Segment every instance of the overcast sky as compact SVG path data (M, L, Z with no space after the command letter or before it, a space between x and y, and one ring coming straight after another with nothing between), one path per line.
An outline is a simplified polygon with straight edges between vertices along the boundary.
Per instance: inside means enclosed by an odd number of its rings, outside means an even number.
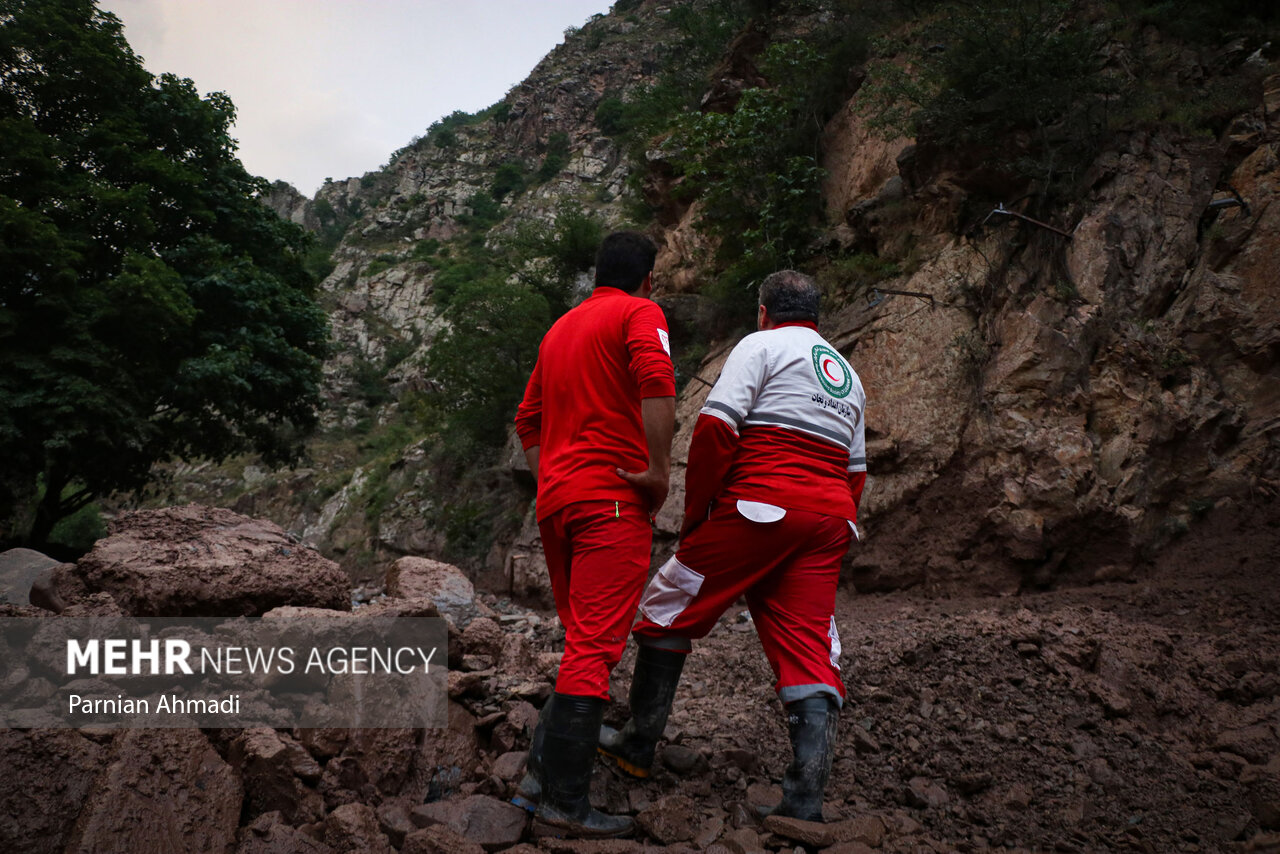
M206 0L99 0L99 6L121 18L127 40L152 74L168 72L192 79L201 93L225 91L237 107L235 133L242 161L251 173L288 182L310 197L327 176L338 180L376 169L436 120L458 109L473 113L498 101L562 40L566 27L583 25L593 14L608 12L610 0Z

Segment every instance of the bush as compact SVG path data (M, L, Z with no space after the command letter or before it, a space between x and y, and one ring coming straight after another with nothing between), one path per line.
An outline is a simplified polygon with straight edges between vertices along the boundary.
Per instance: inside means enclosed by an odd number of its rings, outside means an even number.
M537 174L537 178L540 183L546 182L556 175L568 164L570 156L569 139L565 132L555 132L548 140L545 156Z
M509 161L500 165L495 175L491 188L491 194L494 200L500 201L509 194L519 194L525 187L525 174L523 166L517 162Z
M601 100L597 107L594 116L595 123L602 133L608 136L616 136L625 133L628 128L625 105L621 99L615 96L610 96Z
M588 213L579 203L563 202L557 207L555 220L551 225L534 219L520 223L505 244L514 273L523 283L547 301L553 319L568 311L572 297L572 287L578 276L591 268L604 232L602 221Z
M445 431L463 434L483 447L498 447L506 438L507 430L534 364L542 335L551 324L546 299L530 290L492 277L465 282L457 289L447 314L451 326L437 337L428 356L427 372L439 385L438 406L445 419Z

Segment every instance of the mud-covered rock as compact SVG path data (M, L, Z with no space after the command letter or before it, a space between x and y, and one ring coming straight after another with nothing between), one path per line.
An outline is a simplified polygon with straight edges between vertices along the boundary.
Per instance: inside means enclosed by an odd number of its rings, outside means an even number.
M0 552L0 603L19 605L36 604L43 607L40 602L33 602L31 598L32 586L40 577L51 575L54 569L60 562L32 549L16 548ZM59 608L50 608L50 610L62 610Z
M190 505L127 513L113 523L110 536L98 541L91 552L77 563L74 575L89 592L107 592L130 614L144 616L256 616L284 604L350 610L348 577L334 564L309 547L298 544L274 523L253 519L222 509Z
M333 854L333 849L323 842L285 822L278 812L263 813L246 826L241 827L237 835L236 854Z
M105 765L110 748L87 738L80 732L72 730L32 730L0 729L0 750L4 771L0 776L0 812L5 818L0 824L0 850L30 852L34 854L62 852L97 777Z
M401 854L484 854L486 848L446 824L436 824L422 829L415 829L406 836Z
M266 728L245 730L230 746L227 759L240 775L245 791L245 807L247 816L252 817L277 811L286 823L293 825L309 823L322 819L323 807L320 795L307 784L318 782L322 775L321 767L305 748L288 736Z
M689 798L682 795L672 795L659 799L636 816L637 825L648 835L660 843L667 845L692 840L698 829L696 804Z
M417 826L445 825L470 841L477 843L489 851L495 851L516 844L524 834L528 821L528 814L524 809L496 798L483 795L475 795L461 799L428 803L415 808L410 815Z
M337 854L393 854L394 850L386 836L380 829L376 813L369 805L358 803L344 804L334 810L324 819L324 842Z
M425 600L433 604L442 615L448 616L459 622L465 622L475 614L475 588L463 571L452 565L420 557L405 557L396 561L387 573L385 581L386 591L389 597L413 600Z
M156 852L225 852L235 846L243 796L241 784L233 769L219 756L199 729L124 730L113 743L109 764L103 769L86 801L65 850L79 854L107 851Z

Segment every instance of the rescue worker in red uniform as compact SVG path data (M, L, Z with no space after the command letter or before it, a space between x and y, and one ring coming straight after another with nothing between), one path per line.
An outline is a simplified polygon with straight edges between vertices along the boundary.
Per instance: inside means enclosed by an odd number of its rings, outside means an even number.
M534 734L528 771L516 802L536 807L536 818L569 835L605 837L629 833L632 819L605 815L591 808L587 796L610 673L621 657L649 570L653 517L667 497L674 416L674 375L666 320L661 309L650 300L656 245L641 233L623 231L606 236L597 254L595 287L591 296L560 318L546 334L514 423L537 483L536 512L558 615L565 629L565 649L553 694Z
M785 270L765 278L759 293L758 331L744 338L732 351L696 422L686 476L686 504L679 549L647 585L633 632L639 646L630 695L631 717L621 731L602 727L599 749L632 776L647 777L692 640L704 637L727 608L744 595L786 711L794 757L783 778L783 800L771 813L808 820L821 821L823 793L831 766L836 724L845 693L839 666L840 644L833 613L840 566L856 530L856 515L866 476L863 387L849 363L817 332L819 290L811 277Z

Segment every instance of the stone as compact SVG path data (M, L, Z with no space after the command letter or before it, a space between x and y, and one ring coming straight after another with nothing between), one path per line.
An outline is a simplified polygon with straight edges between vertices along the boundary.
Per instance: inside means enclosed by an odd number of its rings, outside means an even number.
M833 826L821 822L807 821L791 817L771 815L764 819L763 826L766 831L808 846L818 848L825 848L837 841Z
M673 745L669 744L661 749L660 758L664 766L675 773L682 775L688 775L698 770L705 770L707 762L700 752L683 745Z
M924 808L937 808L950 802L950 796L942 786L935 781L922 777L915 777L909 781L906 795L908 803L914 806Z
M284 604L350 611L349 580L336 564L309 547L298 544L277 525L222 509L191 505L126 513L113 523L110 536L100 540L76 565L75 575L90 592L108 592L128 614L150 616L257 616Z
M245 806L248 818L277 811L288 825L296 825L320 820L324 812L320 795L298 778L304 775L314 782L322 777L322 769L304 748L290 737L282 735L269 728L247 729L231 743L227 758L242 780L245 792Z
M392 800L384 802L377 807L376 812L380 828L395 848L399 849L404 845L407 836L417 830L411 819L410 813L413 803L403 800Z
M33 581L28 592L30 604L55 613L64 613L68 607L86 602L92 595L81 578L76 573L75 564L58 564L45 567ZM100 593L96 596L104 597L114 604L114 600L104 593ZM116 613L123 614L123 610L116 605Z
M720 845L727 849L733 854L756 854L764 850L759 834L747 827L738 827L723 836L720 841Z
M223 852L235 846L243 797L241 784L233 769L217 754L201 731L193 729L142 729L125 731L115 738L110 763L98 777L64 850L69 854L109 851L152 852Z
M479 843L487 850L494 851L519 842L526 828L528 813L520 807L487 795L473 795L468 797L424 804L412 809L411 818L419 828L439 824L446 825L469 840Z
M54 567L59 566L60 562L32 549L15 548L0 552L0 603L19 605L33 604L31 598L32 585L43 575L51 575Z
M695 846L701 849L705 849L718 839L720 835L724 830L725 820L719 816L712 816L704 821L699 828L692 841Z
M409 599L423 599L432 603L442 615L450 616L456 620L469 619L475 612L475 592L472 583L461 569L445 563L424 558L408 556L396 561L386 575L386 592L389 597Z
M372 807L362 803L348 803L335 808L324 820L324 841L338 854L393 854L393 849L387 837L380 828L378 818Z
M499 625L487 617L477 617L470 622L462 633L461 642L464 655L480 656L495 660L501 655L505 634ZM486 669L481 667L473 669Z
M861 842L855 841L850 841L846 842L839 842L823 850L825 854L874 854L873 847Z
M528 751L511 751L502 754L495 759L490 772L505 782L516 780L524 773L528 755Z
M447 825L439 824L415 830L406 835L400 854L484 854L485 849L479 843L472 841Z
M333 854L332 848L302 831L285 823L278 812L270 812L260 816L249 824L241 827L237 835L236 854Z
M94 742L76 730L21 730L0 728L0 750L4 771L0 776L0 815L6 817L0 823L0 850L32 852L38 854L62 852L109 753L109 748Z
M671 795L659 799L636 816L636 824L652 838L666 845L690 840L695 836L697 815L696 805L690 798L680 795Z
M646 848L636 841L623 839L585 840L563 839L552 837L545 837L539 840L538 850L550 852L554 854L637 854Z

